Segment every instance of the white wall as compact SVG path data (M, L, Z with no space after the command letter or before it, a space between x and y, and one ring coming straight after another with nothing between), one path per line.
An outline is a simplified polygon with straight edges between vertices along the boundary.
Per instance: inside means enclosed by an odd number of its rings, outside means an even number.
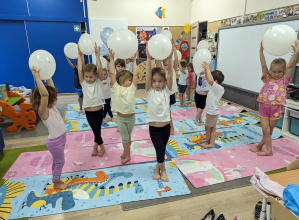
M206 21L211 22L224 19L244 15L245 0L208 0L210 1L204 0L193 0L191 7L191 23L198 21ZM299 0L247 0L246 9L245 15L248 14L287 6L299 4Z
M228 18L242 15L244 11L244 4L245 6L244 0L193 0L192 4L191 15L191 23L198 21L200 22L202 21L206 21L211 22Z
M191 0L99 0L95 1L89 0L87 2L89 16L106 17L128 18L129 22L129 26L183 26L186 24L190 24L191 18ZM155 13L160 6L165 9L165 13L166 17L161 19L157 17Z

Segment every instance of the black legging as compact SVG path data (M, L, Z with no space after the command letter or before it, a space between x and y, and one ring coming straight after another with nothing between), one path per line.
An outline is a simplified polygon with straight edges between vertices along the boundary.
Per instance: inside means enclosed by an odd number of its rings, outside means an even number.
M109 115L112 119L113 117L113 113L112 115L111 107L110 102L111 104L111 98L107 99L105 99L105 103L107 104L104 104L103 118L105 118L107 114L107 111Z
M104 144L101 136L101 129L103 118L103 109L101 109L97 111L85 111L87 120L94 134L94 142L99 144L98 145Z
M170 124L168 124L163 127L157 127L149 126L149 131L151 139L156 151L157 158L157 162L159 163L163 163L165 159L165 152L167 143L170 136Z

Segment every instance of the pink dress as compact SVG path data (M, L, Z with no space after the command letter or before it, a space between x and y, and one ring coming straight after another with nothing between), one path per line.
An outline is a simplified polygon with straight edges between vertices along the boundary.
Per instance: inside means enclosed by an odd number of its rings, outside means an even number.
M286 103L286 88L287 86L290 82L292 78L287 79L284 74L284 76L278 79L273 79L268 73L266 76L262 76L261 80L265 83L261 90L259 95L257 101L266 105L285 105Z
M194 89L195 87L194 79L193 74L193 72L189 72L188 74L189 78L189 86Z

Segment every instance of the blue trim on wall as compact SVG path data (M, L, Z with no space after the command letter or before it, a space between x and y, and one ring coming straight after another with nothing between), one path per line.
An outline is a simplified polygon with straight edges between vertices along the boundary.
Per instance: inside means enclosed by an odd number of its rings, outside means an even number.
M88 21L87 18L75 17L43 17L37 16L19 15L0 15L0 20L6 20L27 21L42 21L61 22L86 22Z

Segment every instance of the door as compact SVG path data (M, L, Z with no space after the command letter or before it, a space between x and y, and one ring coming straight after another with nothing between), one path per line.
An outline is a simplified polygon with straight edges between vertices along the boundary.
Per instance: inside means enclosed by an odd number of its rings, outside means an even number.
M74 83L74 71L69 65L66 60L64 53L64 47L67 43L72 42L78 43L81 34L80 30L79 32L73 27L80 26L80 22L47 22L31 21L27 21L26 24L29 42L30 50L31 54L36 50L42 49L47 51L51 53L55 59L56 63L56 70L54 74L53 79L56 88L58 88L58 93L71 93L75 92ZM71 60L74 64L76 60Z
M196 22L192 24L191 25L191 36L190 53L190 61L188 62L192 62L193 61L193 57L196 52L197 43L199 42L199 35L198 37L199 29L199 24L200 23Z

